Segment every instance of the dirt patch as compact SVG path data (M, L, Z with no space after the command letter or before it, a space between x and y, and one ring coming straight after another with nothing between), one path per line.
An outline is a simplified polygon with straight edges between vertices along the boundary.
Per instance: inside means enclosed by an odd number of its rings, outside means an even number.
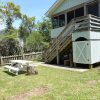
M25 100L25 99L34 95L35 96L40 96L48 92L49 90L49 88L47 87L38 87L40 88L36 88L31 91L30 91L26 93L21 94L14 96L11 97L7 100Z
M100 80L98 80L98 83L100 83Z
M97 81L96 80L92 80L87 82L89 85L93 85L97 84Z

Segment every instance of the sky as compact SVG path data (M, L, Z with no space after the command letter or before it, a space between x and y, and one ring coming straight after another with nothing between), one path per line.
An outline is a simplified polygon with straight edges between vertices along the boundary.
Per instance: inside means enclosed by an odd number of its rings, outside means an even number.
M56 0L0 0L0 1L4 2L8 2L11 1L20 6L21 10L22 13L28 15L26 16L31 16L29 17L34 16L36 17L36 23L37 21L41 21L41 20L44 15L53 4ZM14 27L18 27L19 23L17 20L14 24ZM0 30L4 28L4 25L0 25Z

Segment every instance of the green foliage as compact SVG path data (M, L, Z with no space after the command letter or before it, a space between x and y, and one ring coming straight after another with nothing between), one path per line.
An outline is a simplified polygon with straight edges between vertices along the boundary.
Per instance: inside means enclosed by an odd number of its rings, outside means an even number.
M51 23L50 19L44 17L40 23L39 21L37 28L38 26L38 32L41 33L42 37L43 35L43 40L46 42L50 42L51 40Z
M19 28L19 37L25 41L23 42L26 42L26 38L32 33L35 27L35 17L29 17L25 15L23 15L22 18L22 22Z
M43 40L43 50L49 48L49 42L44 42Z
M10 37L5 37L7 38L3 38L0 42L0 55L3 56L15 55L20 53L20 49L19 42L16 40Z
M27 51L33 52L34 51L41 51L46 48L48 48L50 40L51 40L51 33L50 35L51 27L51 23L49 19L45 17L42 20L42 21L37 24L37 29L36 26L35 21L35 17L29 17L25 15L24 15L20 12L20 8L17 4L16 6L13 2L7 2L7 3L2 6L1 5L0 12L0 13L4 23L6 23L6 28L4 33L6 34L0 35L1 44L2 42L6 43L6 41L11 41L8 39L14 39L14 40L18 39L19 36L20 40L19 38L19 42L23 41L24 43L24 50ZM13 28L13 24L15 20L19 20L17 19L21 19L21 23L19 29L17 30ZM2 48L6 45L5 43L4 45ZM5 39L5 41L2 40ZM9 44L7 44L7 45L11 45ZM16 46L18 47L17 44ZM8 52L7 55L9 54Z
M35 30L32 34L31 33L27 39L27 43L26 41L27 48L31 51L38 52L36 51L41 51L43 48L43 38L41 34L36 31Z
M0 36L1 41L2 39L9 38L16 39L17 37L16 33L12 33L14 34L4 34L0 35Z
M50 33L51 27L51 23L49 19L45 18L43 18L42 22L38 23L37 26L37 30L33 30L32 30L32 27L31 28L32 32L31 30L31 32L30 32L26 30L30 28L25 27L27 28L24 27L28 25L27 23L21 24L24 26L23 31L24 32L20 31L20 32L22 36L22 37L26 38L26 45L24 46L29 50L27 51L31 51L32 53L32 51L36 52L37 51L41 51L49 47L49 43L51 39L50 37L51 37ZM27 38L25 37L29 37Z
M0 40L2 40L6 38L10 38L17 39L17 31L19 30L14 29L12 30L10 30L7 34L5 30L2 30L0 36ZM11 33L13 34L10 34Z

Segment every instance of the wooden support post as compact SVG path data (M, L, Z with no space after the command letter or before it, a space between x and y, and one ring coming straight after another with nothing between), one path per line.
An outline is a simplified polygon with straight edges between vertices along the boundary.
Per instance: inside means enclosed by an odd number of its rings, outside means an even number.
M70 67L72 67L73 66L72 59L70 59Z
M89 64L89 69L92 69L93 67L93 65L91 64Z
M22 55L22 59L25 60L25 57L23 53Z
M57 65L59 65L59 51L57 49Z
M72 53L69 53L69 54L70 66L71 68L73 65L73 59L72 61L73 57L72 59Z
M76 63L74 63L74 67L76 67Z

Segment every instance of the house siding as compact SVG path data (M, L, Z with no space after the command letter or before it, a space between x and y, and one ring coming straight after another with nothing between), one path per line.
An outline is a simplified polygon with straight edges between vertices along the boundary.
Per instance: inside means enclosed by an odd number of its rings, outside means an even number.
M97 63L100 62L100 48L99 44L100 46L100 41L92 41L91 44L91 64Z
M86 2L90 1L92 0L64 0L64 2L55 10L53 14L56 14L69 9L76 6Z

